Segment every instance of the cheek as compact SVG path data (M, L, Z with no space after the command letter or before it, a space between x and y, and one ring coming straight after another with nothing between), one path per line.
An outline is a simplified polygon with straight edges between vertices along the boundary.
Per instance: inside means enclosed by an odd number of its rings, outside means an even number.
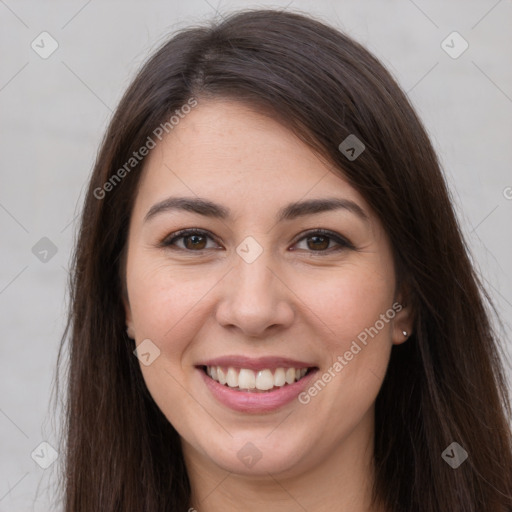
M327 417L340 428L326 433L326 441L335 442L352 430L369 410L379 391L386 372L392 345L391 340L391 324L395 313L392 307L394 295L394 274L385 272L376 273L375 267L368 266L364 268L355 266L331 273L328 280L321 281L314 287L305 280L301 281L300 295L307 298L306 291L310 289L308 306L316 315L316 325L323 335L315 339L322 344L320 350L325 357L317 379L301 396L300 401L320 425ZM387 319L382 321L382 314ZM311 288L316 292L311 294Z
M159 261L153 261L143 255L132 260L133 264L128 266L128 288L133 319L138 341L147 338L154 340L167 355L175 357L183 352L212 312L211 297L216 293L210 294L222 278L224 273L211 269L207 272L193 265L178 267ZM285 271L285 280L292 284L293 292L287 300L295 302L297 314L296 323L305 322L315 324L326 344L341 348L375 323L383 313L390 308L394 294L393 273L382 270L381 266L368 264L364 265L349 264L342 267L313 272L306 272L297 269ZM388 323L381 331L389 330Z
M371 265L349 265L330 271L323 280L313 276L309 279L302 276L297 276L297 296L303 299L305 304L314 312L318 327L323 330L332 349L341 349L367 329L375 325L380 316L391 308L394 295L394 276L392 272L383 272ZM383 328L379 321L380 332L390 334L390 324L386 322Z
M157 262L134 258L132 268L128 267L128 277L127 281L131 310L138 344L149 338L158 348L161 354L149 365L140 364L141 371L148 390L162 412L176 429L181 432L194 431L193 424L201 424L204 411L198 406L198 402L187 390L190 386L190 373L186 371L187 359L191 345L205 321L205 293L212 288L217 280L210 274L198 274L198 269L188 270L181 269Z
M187 318L193 306L198 300L195 286L183 286L178 280L173 279L172 283L166 283L164 279L154 279L146 279L132 288L130 297L136 328L141 331L148 331L145 335L151 334L160 340L165 337L165 333L170 332L177 328L181 328L188 323Z
M134 264L132 271L128 278L128 289L132 314L136 333L138 338L149 338L159 345L162 350L176 353L182 351L187 340L193 339L194 332L200 327L199 318L202 313L202 299L207 291L213 287L218 280L212 274L202 273L198 277L198 269L186 270L149 261ZM168 342L173 339L173 343Z

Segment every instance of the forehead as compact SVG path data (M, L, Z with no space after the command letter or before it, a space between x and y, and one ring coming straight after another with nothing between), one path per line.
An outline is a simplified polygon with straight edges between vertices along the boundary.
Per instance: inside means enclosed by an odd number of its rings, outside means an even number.
M219 202L233 205L233 209L252 209L253 215L275 205L310 197L338 196L358 202L364 209L369 210L363 198L343 177L341 171L337 171L291 131L276 120L242 103L228 100L199 101L198 106L182 118L176 126L156 146L147 157L141 179L137 201L148 207L149 203L164 199L169 193L191 196L207 197Z

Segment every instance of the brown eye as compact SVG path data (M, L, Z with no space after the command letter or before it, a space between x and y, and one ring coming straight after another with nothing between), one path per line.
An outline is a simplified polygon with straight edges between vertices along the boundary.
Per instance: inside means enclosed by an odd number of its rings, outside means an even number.
M213 240L213 238L208 233L201 230L193 229L185 229L172 234L161 242L161 247L175 248L190 252L199 252L211 248L207 246L208 242L208 239ZM218 246L213 247L218 249Z
M198 249L200 250L205 248L206 244L206 239L204 236L200 235L189 235L183 237L185 247L192 250L194 249Z
M161 242L161 246L188 252L199 252L212 248L216 249L221 248L217 245L208 247L208 240L215 240L208 232L196 229L185 229L172 234ZM340 235L327 230L316 230L305 234L295 245L296 246L304 241L306 242L306 247L299 248L314 253L329 253L346 249L356 249L351 243Z
M326 236L312 236L307 238L308 242L308 247L313 250L324 250L328 248L330 239Z
M354 245L340 235L330 231L321 229L318 229L308 233L299 240L295 245L305 242L306 247L298 247L301 249L315 253L320 253L324 252L329 253L346 249L355 249ZM331 244L332 241L334 245Z

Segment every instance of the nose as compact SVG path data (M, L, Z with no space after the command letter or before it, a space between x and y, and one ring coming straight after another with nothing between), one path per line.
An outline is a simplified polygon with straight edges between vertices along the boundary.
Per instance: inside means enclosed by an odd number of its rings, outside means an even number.
M235 262L233 269L223 281L220 298L220 302L216 310L216 319L221 326L233 330L237 330L247 337L255 338L268 336L272 332L277 332L290 326L294 322L295 309L293 305L293 294L278 271L273 269L277 265L272 265L270 260L265 251L254 262L248 263L241 258Z

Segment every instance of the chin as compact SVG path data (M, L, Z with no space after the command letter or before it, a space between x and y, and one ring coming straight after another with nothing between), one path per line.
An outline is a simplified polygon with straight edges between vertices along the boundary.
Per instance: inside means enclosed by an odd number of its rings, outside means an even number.
M268 478L269 473L274 476L290 476L301 472L300 462L307 458L307 452L315 449L314 443L310 446L311 441L306 438L290 436L284 428L279 435L274 432L269 435L269 431L252 436L248 434L230 437L225 436L222 443L212 443L201 449L206 457L215 465L228 472L245 476Z

